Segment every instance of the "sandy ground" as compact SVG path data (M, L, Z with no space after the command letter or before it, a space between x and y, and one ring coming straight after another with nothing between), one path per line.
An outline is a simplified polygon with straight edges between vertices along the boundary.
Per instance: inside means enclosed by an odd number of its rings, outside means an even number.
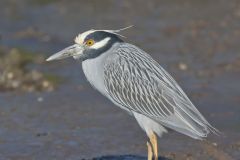
M224 134L223 136L212 135L204 141L197 141L172 131L159 139L159 151L162 159L192 160L196 159L217 160L238 160L240 156L240 109L239 105L240 99L240 87L239 83L240 77L240 4L237 0L191 1L121 1L80 1L74 0L70 1L38 0L2 0L0 4L0 13L4 18L0 18L0 46L10 49L23 49L28 51L32 54L40 54L46 57L71 44L78 33L93 28L115 29L134 24L134 29L129 30L124 33L127 37L126 41L138 45L150 54L176 79L198 108L210 122ZM42 61L28 64L24 67L30 74L33 70L43 75L47 74L61 77L63 81L50 89L34 90L23 89L19 88L1 91L0 96L0 160L72 160L87 159L104 160L115 159L136 160L146 159L146 143L147 137L137 124L133 118L115 106L92 88L84 78L80 64L71 59L58 62L47 63Z

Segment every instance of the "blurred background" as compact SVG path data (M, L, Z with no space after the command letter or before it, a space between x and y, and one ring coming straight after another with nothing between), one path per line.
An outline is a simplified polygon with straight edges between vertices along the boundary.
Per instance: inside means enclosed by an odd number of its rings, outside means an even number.
M9 0L0 0L0 143L0 160L48 160L71 160L88 159L111 155L117 157L121 155L133 155L143 159L147 155L146 144L147 138L134 119L118 108L92 88L85 79L82 73L81 65L71 58L57 62L45 62L45 58L58 51L72 44L76 35L90 29L117 29L131 25L135 26L123 32L126 37L125 41L135 44L149 53L177 80L190 98L211 124L223 132L225 136L210 136L206 142L200 142L171 131L159 140L159 150L162 157L173 159L217 159L226 160L240 158L240 59L240 2L236 0L175 0L171 1L165 0L133 0L129 1L99 0Z

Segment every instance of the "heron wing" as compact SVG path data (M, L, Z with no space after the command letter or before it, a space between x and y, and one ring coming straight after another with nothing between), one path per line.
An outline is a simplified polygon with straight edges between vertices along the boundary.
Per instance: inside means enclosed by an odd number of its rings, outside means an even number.
M107 91L114 102L130 110L144 115L167 127L197 139L201 139L201 137L205 137L211 131L216 131L206 120L196 108L176 82L163 68L144 51L133 45L129 44L121 44L112 55L108 57L104 66L104 82Z

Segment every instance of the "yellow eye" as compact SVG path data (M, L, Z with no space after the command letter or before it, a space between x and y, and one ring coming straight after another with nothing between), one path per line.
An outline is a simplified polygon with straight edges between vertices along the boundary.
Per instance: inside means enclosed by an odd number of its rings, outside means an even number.
M88 46L91 46L95 43L93 39L88 39L90 40L87 40L85 44Z

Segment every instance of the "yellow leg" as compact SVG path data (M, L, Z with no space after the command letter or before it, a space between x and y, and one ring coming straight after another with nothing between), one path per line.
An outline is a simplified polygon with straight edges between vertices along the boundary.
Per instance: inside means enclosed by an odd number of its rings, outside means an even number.
M148 155L148 160L152 160L153 156L153 152L151 144L147 141Z
M154 160L158 160L158 151L157 138L156 134L152 132L152 134L150 136L150 140L152 147L154 156Z

